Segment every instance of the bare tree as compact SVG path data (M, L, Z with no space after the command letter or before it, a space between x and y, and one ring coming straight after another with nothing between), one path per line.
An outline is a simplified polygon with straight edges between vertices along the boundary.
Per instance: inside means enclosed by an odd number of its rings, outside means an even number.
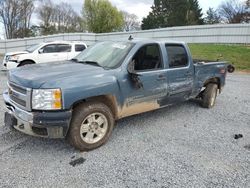
M245 17L247 13L246 5L245 4L240 2L236 0L229 0L229 1L222 3L219 8L219 13L221 17L226 21L224 22L231 23L240 23L245 22Z
M206 17L204 19L205 23L208 24L217 24L221 22L221 18L218 13L218 11L213 9L214 8L209 7L209 8L206 13Z
M0 10L1 22L3 23L5 31L6 38L11 38L13 37L13 33L15 30L17 26L17 22L16 20L18 16L17 5L18 7L18 1L16 0L5 0L1 1L0 2Z
M140 29L140 21L139 23L138 18L135 14L131 14L125 11L122 11L124 22L124 29L125 31L138 30Z
M55 12L54 4L50 1L52 0L41 0L39 7L37 10L38 19L41 20L40 26L42 30L41 33L44 34L51 34L55 31L53 31L52 21L54 14L54 10Z
M15 0L1 0L0 3L0 19L4 26L6 38L12 38L25 37L30 35L30 24L31 16L33 12L34 8L34 0L21 0L23 1Z
M25 37L30 36L31 29L30 31L31 23L31 17L33 13L35 7L34 6L34 0L22 0L20 3L20 15L18 25L19 29L15 32L16 37L21 37L21 38Z
M58 4L54 4L49 0L42 0L37 12L38 12L38 16L41 21L41 22L40 26L42 30L41 33L44 34L50 34L59 33L70 32L83 31L84 29L83 24L82 26L82 21L79 15L75 12L70 4L62 2L63 3Z
M246 9L245 18L244 18L246 23L250 23L250 0L247 0L246 3Z

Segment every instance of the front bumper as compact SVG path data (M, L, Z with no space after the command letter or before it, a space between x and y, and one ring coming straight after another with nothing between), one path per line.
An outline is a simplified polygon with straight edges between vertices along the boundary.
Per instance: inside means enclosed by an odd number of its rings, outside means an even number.
M7 70L10 70L18 67L19 63L12 61L8 61L7 63L6 61L6 66Z
M5 60L5 56L4 59L2 63L1 69L6 71L7 69L7 64Z
M66 137L69 127L71 119L72 112L70 111L47 112L28 112L19 108L11 103L8 94L8 92L4 92L3 95L6 107L8 113L16 118L17 122L17 124L12 126L16 129L26 134L34 136L50 138L62 138Z
M4 59L2 63L2 69L5 70L10 70L18 67L19 63L17 62L11 61L7 61Z

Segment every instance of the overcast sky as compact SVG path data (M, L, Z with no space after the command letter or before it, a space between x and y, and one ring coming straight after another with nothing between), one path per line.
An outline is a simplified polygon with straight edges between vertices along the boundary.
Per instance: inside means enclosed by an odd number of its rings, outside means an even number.
M109 0L111 1L113 5L115 5L118 9L127 11L127 12L135 14L139 17L139 18L141 21L143 17L146 17L151 9L150 7L152 6L153 2L153 0ZM211 7L217 8L220 3L224 1L222 0L199 0L200 6L202 7L204 14L208 8ZM70 0L70 4L74 7L73 8L79 12L81 12L83 1L84 0ZM62 2L69 2L66 0L54 0L53 2L57 3Z
M143 17L146 17L151 9L150 7L152 6L153 2L153 0L109 0L111 1L113 5L115 5L118 9L127 11L127 12L135 14L142 20ZM222 0L199 0L200 5L203 10L204 14L208 8L211 7L217 8L220 3L224 1ZM73 8L79 12L81 11L83 0L70 0L70 4L74 7ZM66 0L55 0L52 2L69 2Z
M114 6L115 5L119 10L124 10L132 14L133 14L137 15L140 20L141 21L143 17L146 17L150 11L153 3L153 0L110 0ZM209 7L217 8L223 1L224 0L199 0L200 5L203 10L204 15L205 13ZM74 9L78 12L80 13L82 9L83 1L84 0L69 0L71 1L63 0L53 0L54 3L66 2L71 4ZM1 27L0 28L0 37L1 39L4 33L3 30L3 26ZM36 22L38 22L34 15L32 20L33 24L39 24Z

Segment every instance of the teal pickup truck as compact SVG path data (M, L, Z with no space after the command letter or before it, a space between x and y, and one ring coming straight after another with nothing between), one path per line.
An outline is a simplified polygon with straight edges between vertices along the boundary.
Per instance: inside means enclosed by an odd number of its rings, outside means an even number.
M226 75L228 70L232 72L234 68L225 62L197 62L193 60L187 45L181 42L175 42L148 40L129 40L127 41L119 41L99 42L87 49L70 61L47 64L29 65L12 70L8 74L8 89L3 95L7 110L5 114L5 124L29 135L51 138L67 138L74 147L80 150L89 150L97 148L106 142L110 136L116 120L129 116L157 109L194 98L200 98L202 107L209 108L214 107L217 94L221 92L225 84Z

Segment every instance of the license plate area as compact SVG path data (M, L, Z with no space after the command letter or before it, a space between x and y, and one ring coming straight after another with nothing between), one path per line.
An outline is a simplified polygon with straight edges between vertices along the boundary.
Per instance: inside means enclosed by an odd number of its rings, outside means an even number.
M7 112L5 112L4 120L5 126L7 126L12 127L17 125L17 119L11 114Z

